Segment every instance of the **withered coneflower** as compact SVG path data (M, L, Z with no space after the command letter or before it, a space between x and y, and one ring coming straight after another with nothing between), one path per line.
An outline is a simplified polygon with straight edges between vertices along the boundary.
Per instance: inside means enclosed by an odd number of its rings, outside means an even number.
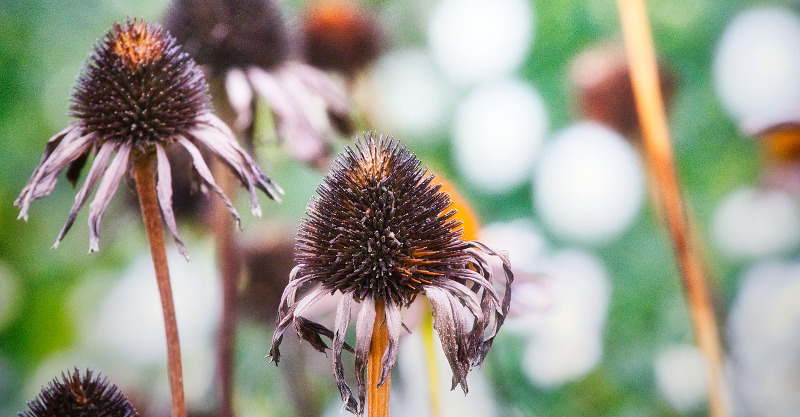
M162 216L180 251L188 258L187 252L178 234L172 203L172 174L166 151L170 146L179 145L191 155L192 170L204 187L213 189L238 222L238 213L214 178L201 153L205 149L216 155L249 190L251 211L258 217L262 214L255 189L260 189L275 200L282 190L269 179L238 143L232 130L212 112L209 88L203 74L170 34L157 25L134 19L114 26L97 45L77 83L73 96L72 115L78 119L49 140L40 163L15 203L20 209L20 217L27 219L31 202L50 193L54 188L59 172L69 165L65 177L74 184L91 153L95 153L94 161L54 245L58 246L96 185L97 191L89 212L90 252L99 250L99 228L102 217L122 178L132 165L139 200L156 272L166 326L170 384L175 417L185 417L179 342L163 238Z
M95 377L88 368L82 376L76 367L72 373L62 373L60 379L56 377L48 385L44 386L35 399L27 403L28 410L17 414L20 417L138 417L138 413L129 401L118 389L115 385L109 383L106 378Z
M339 72L349 77L354 76L356 72L365 68L376 58L380 52L383 40L383 34L377 18L366 7L353 0L319 0L310 4L303 16L304 54L308 63L320 68Z
M459 385L467 392L466 375L471 368L482 363L509 308L512 275L507 257L475 241L464 241L455 210L446 210L451 204L450 198L427 170L421 168L419 159L392 139L368 135L339 156L317 191L319 195L309 202L307 216L299 227L295 267L282 297L270 355L276 363L280 358L279 347L285 331L293 324L300 337L323 353L328 347L321 336L333 339L334 373L345 407L353 413L363 414L366 390L383 386L388 380L397 355L398 339L403 326L400 309L408 307L421 292L431 301L434 324L453 373L453 388ZM345 381L342 354L353 303L361 304L356 324L355 375L359 386L357 400ZM310 307L328 294L342 293L333 330L303 317ZM498 256L502 261L505 277L505 291L502 300L493 286L493 276L486 255ZM385 349L375 338L387 338ZM369 387L363 378L368 365Z
M228 104L235 113L234 129L243 134L252 133L257 96L263 97L271 109L279 138L284 141L290 155L305 162L318 165L324 161L331 149L332 130L350 126L350 110L343 88L318 69L294 59L296 37L290 36L280 10L273 0L175 0L167 14L165 25L197 60L199 64L207 66L213 79L219 80L227 97Z
M116 24L96 47L77 83L72 99L71 114L78 119L49 140L39 165L15 202L20 209L19 217L27 220L31 202L50 193L54 189L58 174L69 165L66 177L74 186L91 153L96 154L86 179L79 191L66 221L53 246L57 247L74 222L78 212L96 186L98 190L89 208L90 252L99 251L99 227L104 213L130 164L145 155L156 154L158 175L158 200L165 222L182 254L189 256L178 234L171 201L172 191L171 168L166 156L166 147L180 145L192 156L193 170L203 185L215 190L224 201L235 218L239 217L236 210L215 182L200 152L201 148L209 150L223 161L250 191L250 206L254 215L260 216L261 210L256 193L257 187L275 200L282 191L263 172L237 142L232 132L211 110L208 85L192 59L183 51L172 36L157 25L134 19L122 24Z

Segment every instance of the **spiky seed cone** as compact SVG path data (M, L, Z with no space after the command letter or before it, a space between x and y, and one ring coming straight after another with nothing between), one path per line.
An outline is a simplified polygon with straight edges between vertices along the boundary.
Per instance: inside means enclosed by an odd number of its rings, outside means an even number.
M208 86L202 73L188 55L182 51L172 36L158 25L134 19L122 24L116 24L96 47L82 75L78 78L76 90L73 95L72 115L80 120L85 134L92 133L100 143L107 141L126 141L135 149L142 149L154 143L166 141L174 136L187 134L190 129L196 126L198 117L211 108Z
M299 229L296 262L305 265L304 272L329 289L352 294L357 301L370 294L376 300L390 300L399 305L408 305L420 291L422 286L441 278L449 278L449 272L463 268L470 260L454 211L442 212L451 205L450 197L440 190L441 186L431 184L434 177L421 168L416 156L390 139L367 134L365 140L357 142L355 151L348 147L346 153L339 156L317 191L319 196L312 200L308 209L308 218L303 220Z
M92 371L88 370L82 376L76 367L72 373L62 374L61 379L55 378L45 387L41 391L34 400L28 403L29 411L18 413L19 417L138 417L138 413L128 400L118 389L115 385L109 383L106 378L94 377Z
M278 7L272 0L176 0L166 16L165 26L200 64L209 66L215 75L234 67L246 68L252 66L270 69L285 60L291 50L284 20Z

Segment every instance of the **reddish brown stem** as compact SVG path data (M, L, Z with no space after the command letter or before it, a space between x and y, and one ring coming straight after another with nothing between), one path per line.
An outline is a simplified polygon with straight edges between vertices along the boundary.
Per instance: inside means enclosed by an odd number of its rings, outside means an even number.
M618 0L622 26L631 73L633 87L648 160L651 165L657 191L683 277L683 281L698 345L707 358L710 377L709 390L709 408L711 417L728 416L723 402L722 350L700 253L693 240L692 230L680 192L658 78L656 57L645 6L642 0Z
M134 166L134 174L138 196L154 265L161 301L166 331L168 370L172 401L172 417L187 417L184 394L180 346L164 240L162 223L155 182L154 158L151 152L136 159Z
M234 221L221 199L216 199L212 205L213 209L212 226L215 238L216 254L222 286L223 303L218 336L218 349L217 366L219 375L220 395L219 417L233 417L233 381L237 315L238 282L240 267L239 257L234 236L235 228ZM230 196L235 195L234 179L233 174L220 163L215 163L214 168L214 175L220 187Z
M382 356L388 345L389 341L389 334L388 327L385 320L385 306L383 301L377 301L375 306L376 312L371 344L368 358L367 383L367 404L368 417L388 417L389 413L389 405L391 378L389 375L382 386L378 387L378 383L382 369L381 362Z
M240 258L236 245L234 220L221 199L215 198L212 203L211 226L215 239L216 255L222 287L222 309L218 333L217 370L220 403L218 413L218 417L234 417L234 367L240 264ZM218 77L210 79L215 112L228 126L233 126L236 119L236 112L230 107L223 79ZM235 201L238 190L234 174L221 162L216 161L212 167L214 179L231 201Z

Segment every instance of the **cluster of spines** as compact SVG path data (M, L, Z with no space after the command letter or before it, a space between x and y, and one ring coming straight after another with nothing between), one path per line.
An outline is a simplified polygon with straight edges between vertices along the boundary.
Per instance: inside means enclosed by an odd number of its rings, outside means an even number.
M123 24L116 24L96 47L82 75L78 78L71 108L72 115L80 120L85 132L92 132L100 142L111 140L129 141L136 148L143 148L155 142L165 141L178 135L186 135L197 123L198 117L211 109L209 88L202 73L189 55L182 51L175 39L158 25L138 20L130 20Z
M420 164L416 156L392 140L382 136L377 139L369 133L364 140L356 143L356 151L349 147L336 161L332 169L317 190L318 196L309 204L308 217L300 225L297 249L297 262L303 265L304 274L313 276L327 288L353 294L357 300L370 295L376 299L389 299L400 305L408 305L424 285L440 279L449 279L453 271L463 268L470 260L454 210L447 210L451 203L449 197Z
M45 387L41 391L34 400L29 402L27 411L19 413L19 417L138 417L138 413L128 400L118 389L115 385L109 383L106 378L94 377L92 371L87 370L82 376L76 367L72 373L62 374L61 379L55 378Z

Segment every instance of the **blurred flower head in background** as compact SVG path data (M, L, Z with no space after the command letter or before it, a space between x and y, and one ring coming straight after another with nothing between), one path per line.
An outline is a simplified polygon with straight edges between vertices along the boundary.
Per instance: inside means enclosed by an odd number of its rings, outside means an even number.
M52 193L59 173L68 165L67 179L74 184L93 150L96 155L86 179L77 195L66 222L53 246L57 247L74 222L79 211L96 185L100 181L94 201L90 205L89 223L90 233L90 252L99 251L99 228L103 215L131 162L148 152L155 152L157 157L158 197L164 219L181 253L188 258L188 254L179 236L172 207L172 185L171 170L165 149L177 142L191 154L195 171L204 184L214 189L226 203L232 214L238 219L237 211L216 184L198 148L198 144L218 156L250 190L252 213L259 217L261 212L255 191L258 187L271 198L277 199L282 190L267 177L254 161L237 143L233 134L225 124L210 112L210 99L207 83L191 58L181 50L173 37L159 26L134 19L114 26L96 46L74 92L72 111L77 120L49 140L40 163L15 202L20 208L19 217L27 220L30 202Z
M139 417L137 411L115 385L109 383L107 379L93 376L93 372L87 369L83 375L75 368L72 373L62 374L61 379L55 378L44 388L34 400L28 403L29 410L19 414L20 417L49 417L53 416L66 417L82 417L86 416L105 417Z
M176 0L167 14L165 26L197 56L198 64L209 66L214 93L223 96L234 113L232 123L234 130L245 136L251 144L256 112L256 104L259 97L265 99L273 116L278 137L285 142L288 153L299 160L318 166L324 165L330 152L333 130L340 129L345 133L350 133L351 118L349 105L343 87L319 69L298 61L292 52L299 48L296 35L290 34L280 10L274 0L217 0L209 2L193 0Z
M304 55L308 63L318 68L336 71L351 78L356 72L364 69L376 59L381 51L384 38L379 21L366 4L362 4L355 0L318 0L310 3L303 15Z
M573 60L570 66L570 81L576 95L575 99L579 112L578 116L607 125L629 139L636 140L640 137L638 117L627 58L623 44L615 42L603 42L595 45L579 53ZM665 107L670 108L675 90L675 79L662 63L659 67L659 80Z
M424 293L431 303L434 323L453 374L452 389L459 385L467 392L466 376L470 369L482 363L508 311L511 293L509 289L513 276L507 259L480 243L464 241L449 198L420 165L417 157L388 137L368 135L340 156L318 190L319 195L309 204L308 217L300 226L297 250L298 266L293 270L281 301L278 321L270 354L275 362L280 359L279 345L288 326L294 325L298 335L323 353L328 347L321 335L333 340L334 372L345 407L351 412L362 414L365 404L366 390L364 377L376 316L384 315L390 341L382 357L379 387L387 379L396 359L402 320L400 309L408 307L419 293ZM361 304L356 325L355 372L359 387L357 400L346 383L341 356L353 302ZM303 317L308 308L327 295L342 292L333 331ZM486 259L489 255L502 257L507 289L501 300L492 283L494 277ZM306 290L297 300L297 293Z

